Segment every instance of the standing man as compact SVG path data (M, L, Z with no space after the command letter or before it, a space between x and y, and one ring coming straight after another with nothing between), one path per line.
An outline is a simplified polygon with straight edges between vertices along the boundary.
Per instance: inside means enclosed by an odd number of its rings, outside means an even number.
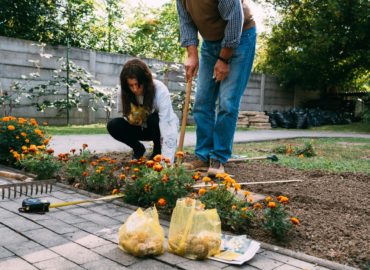
M187 81L199 72L196 95L193 113L196 124L196 133L197 139L195 151L198 160L184 164L189 169L208 168L208 174L213 175L224 172L224 165L231 156L233 141L239 110L240 101L248 82L252 67L255 52L256 38L255 22L248 5L248 0L177 0L177 7L180 24L181 46L186 47L188 56L185 62L185 69ZM203 38L203 42L200 51L200 61L198 57L198 31ZM219 107L216 114L216 101L219 97Z

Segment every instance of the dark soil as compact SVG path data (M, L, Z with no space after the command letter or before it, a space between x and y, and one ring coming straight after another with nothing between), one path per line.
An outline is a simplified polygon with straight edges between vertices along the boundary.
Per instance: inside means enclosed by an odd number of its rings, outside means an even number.
M291 234L289 241L277 243L267 234L260 230L253 230L246 233L254 239L277 245L314 256L368 270L370 266L370 197L370 176L362 174L344 173L333 173L321 171L301 171L284 167L268 162L250 162L246 163L231 163L226 165L226 172L233 175L238 182L247 182L300 179L304 182L272 184L250 185L243 188L256 193L279 196L283 195L291 199L288 205L289 211L301 221L301 225L296 227L296 231Z
M250 182L297 179L305 180L302 182L266 184L244 186L244 188L255 193L278 196L283 195L289 198L288 210L292 215L298 217L301 223L289 236L284 242L276 242L270 235L259 228L252 229L245 233L255 240L280 246L314 256L363 269L370 269L370 197L370 176L364 174L344 173L334 173L322 171L301 171L280 166L268 161L256 161L243 163L227 163L225 167L226 172L233 175L238 182ZM115 152L104 154L110 157L125 162L130 160L130 155ZM192 160L194 156L187 153L186 161Z

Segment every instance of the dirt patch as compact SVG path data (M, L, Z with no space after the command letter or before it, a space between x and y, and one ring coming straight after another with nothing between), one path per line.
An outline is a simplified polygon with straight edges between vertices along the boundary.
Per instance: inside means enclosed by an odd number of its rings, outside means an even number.
M300 219L301 224L290 236L289 242L277 243L268 235L256 229L246 233L253 238L265 242L274 244L315 256L345 264L366 269L370 266L370 210L369 206L370 182L370 176L362 174L344 173L332 173L321 171L300 171L265 162L248 162L250 163L226 164L226 172L235 175L236 180L240 182L249 182L295 179L301 179L305 181L297 183L254 185L247 187L250 191L271 195L284 195L290 198L289 210Z

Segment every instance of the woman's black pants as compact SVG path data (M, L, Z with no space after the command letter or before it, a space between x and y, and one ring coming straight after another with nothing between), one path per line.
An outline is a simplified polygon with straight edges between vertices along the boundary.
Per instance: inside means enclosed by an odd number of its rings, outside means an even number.
M139 126L130 125L128 121L121 117L110 120L107 125L107 129L111 136L115 139L127 145L132 148L134 153L133 156L134 158L138 158L142 156L145 151L145 146L139 141L153 141L154 145L153 150L151 157L155 157L153 156L161 153L160 133L159 124L159 118L158 113L153 113L148 116L147 121L147 127L143 128Z

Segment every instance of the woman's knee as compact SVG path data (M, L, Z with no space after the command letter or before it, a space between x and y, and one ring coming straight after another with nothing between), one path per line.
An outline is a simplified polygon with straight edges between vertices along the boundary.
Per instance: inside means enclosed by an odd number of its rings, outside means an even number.
M112 134L116 132L118 130L122 128L125 124L125 120L122 118L115 118L111 120L107 123L107 129L110 134Z

